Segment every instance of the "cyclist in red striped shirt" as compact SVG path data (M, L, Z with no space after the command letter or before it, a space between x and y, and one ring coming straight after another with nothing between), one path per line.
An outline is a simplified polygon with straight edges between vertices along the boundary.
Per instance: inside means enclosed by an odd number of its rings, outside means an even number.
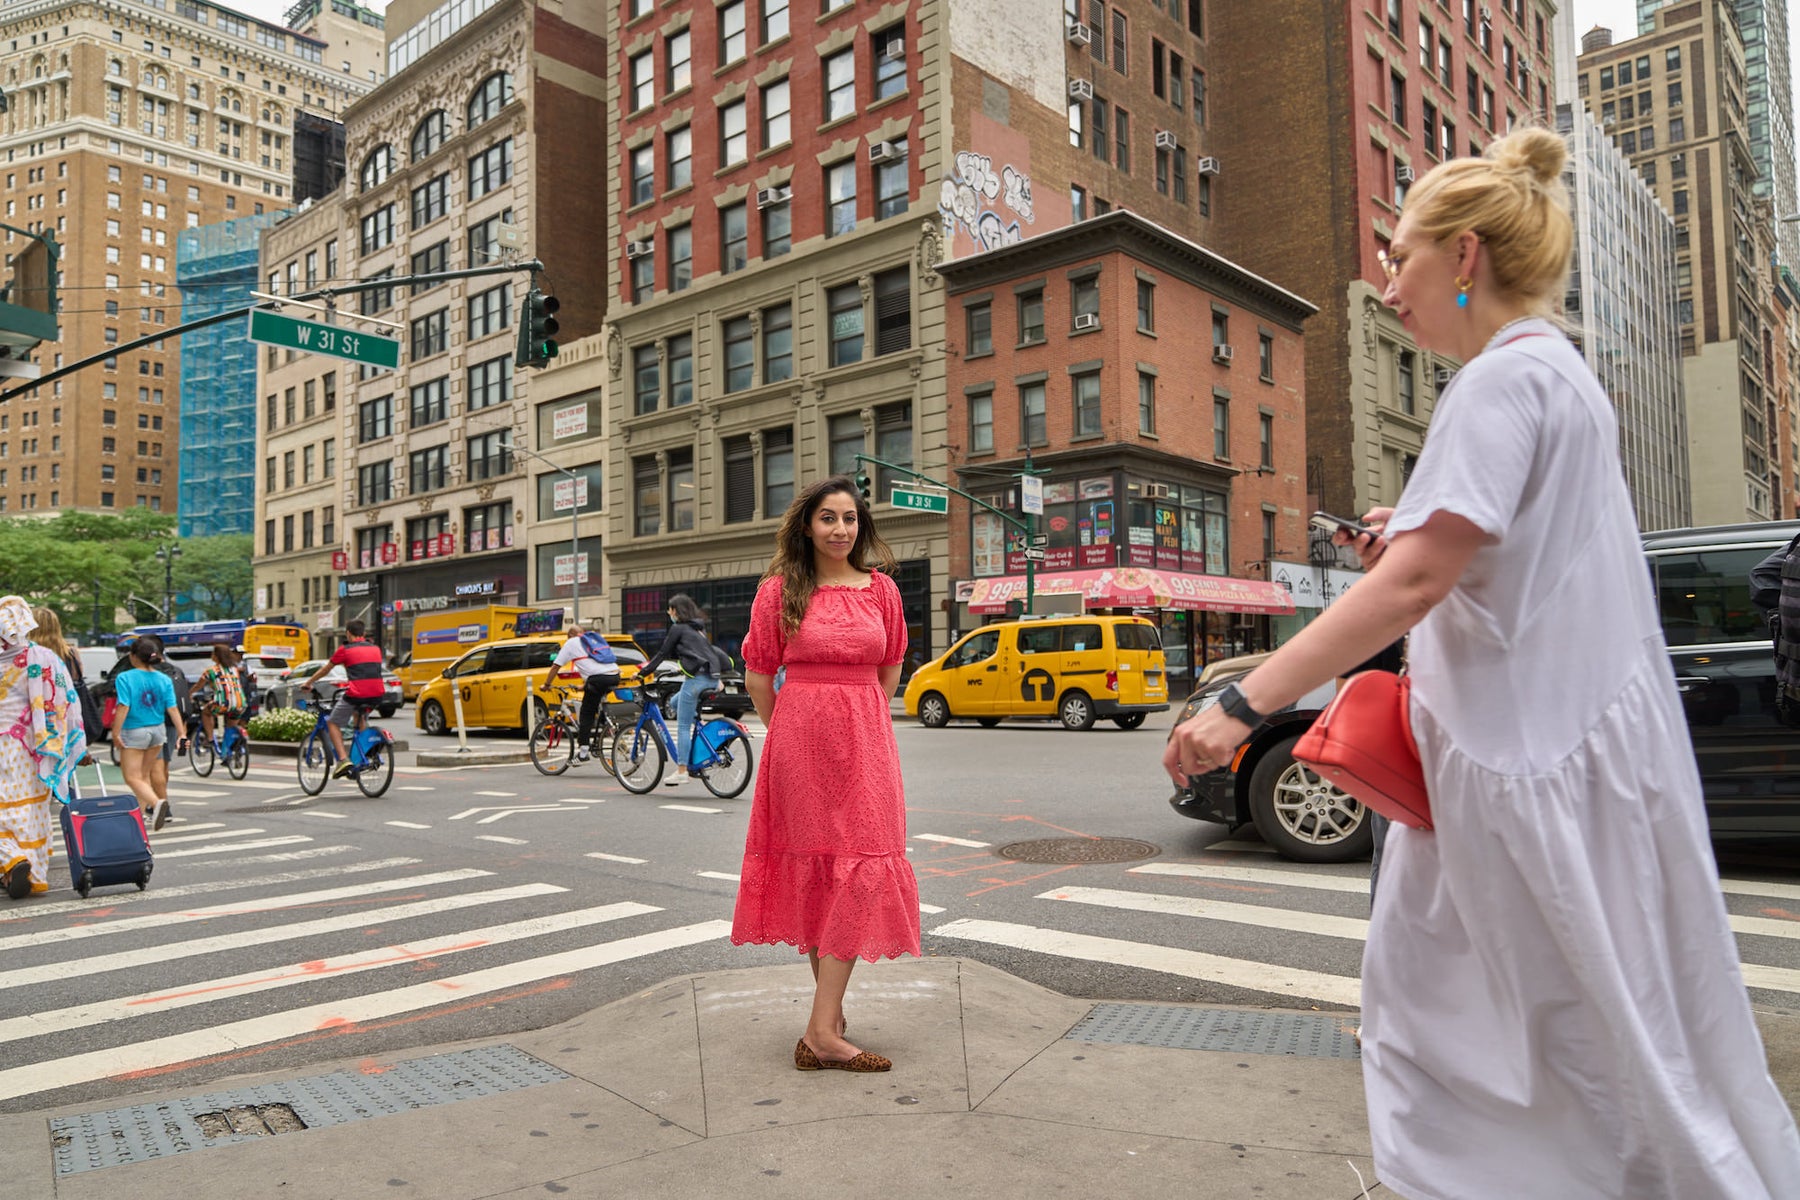
M327 662L304 684L304 690L311 690L332 667L342 665L345 671L346 685L330 714L327 728L338 757L338 764L333 773L334 779L347 775L351 767L342 729L349 726L355 714L357 705L372 706L383 697L385 689L382 672L383 658L381 649L366 638L366 624L359 619L353 619L344 626L351 640L337 650Z

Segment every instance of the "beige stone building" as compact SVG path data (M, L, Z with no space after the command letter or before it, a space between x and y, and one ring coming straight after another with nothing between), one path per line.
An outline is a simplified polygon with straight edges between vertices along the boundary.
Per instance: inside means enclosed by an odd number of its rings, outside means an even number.
M34 0L0 10L0 83L9 103L0 117L0 198L8 224L54 232L62 246L62 342L39 348L46 371L121 347L180 322L181 298L174 285L178 231L288 206L293 197L295 118L305 113L333 119L370 85L327 64L322 41L202 0L161 3ZM10 405L0 432L0 511L112 510L139 505L172 512L177 498L179 341L170 338L114 354L101 364L38 389ZM2 243L10 257L23 241L9 232Z

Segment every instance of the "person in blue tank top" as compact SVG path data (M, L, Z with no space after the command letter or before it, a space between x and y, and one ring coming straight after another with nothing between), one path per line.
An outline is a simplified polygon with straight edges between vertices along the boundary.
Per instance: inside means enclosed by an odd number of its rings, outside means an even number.
M121 771L127 784L150 819L153 830L162 829L172 812L167 796L167 763L162 754L167 738L165 723L173 724L179 738L175 753L186 753L187 732L170 678L153 667L160 650L155 639L140 636L130 645L129 668L114 676L116 702L112 730L120 750Z

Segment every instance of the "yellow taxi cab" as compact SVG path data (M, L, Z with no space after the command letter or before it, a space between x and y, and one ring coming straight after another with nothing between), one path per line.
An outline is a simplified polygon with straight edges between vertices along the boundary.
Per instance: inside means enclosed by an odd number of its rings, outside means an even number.
M905 711L930 728L941 727L953 718L971 718L988 727L1006 718L1055 718L1068 729L1086 730L1102 717L1127 730L1139 727L1149 713L1169 709L1165 658L1156 626L1142 617L1099 615L1064 615L990 624L970 633L914 673L904 693Z
M525 730L548 711L542 683L565 639L561 634L544 634L493 641L477 646L445 666L439 676L423 684L415 710L415 726L428 734L440 734L456 728L458 695L465 728L487 727ZM605 634L620 664L622 684L629 686L647 657L628 634ZM555 680L556 686L579 686L579 675L567 668ZM535 703L535 717L527 704Z

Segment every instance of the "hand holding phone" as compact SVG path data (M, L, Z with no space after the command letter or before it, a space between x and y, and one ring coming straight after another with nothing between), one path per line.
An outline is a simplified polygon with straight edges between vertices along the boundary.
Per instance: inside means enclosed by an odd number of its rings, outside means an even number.
M1315 511L1310 518L1311 526L1324 532L1333 533L1341 530L1352 539L1366 535L1372 537L1379 536L1379 531L1352 519L1337 516L1321 511Z

